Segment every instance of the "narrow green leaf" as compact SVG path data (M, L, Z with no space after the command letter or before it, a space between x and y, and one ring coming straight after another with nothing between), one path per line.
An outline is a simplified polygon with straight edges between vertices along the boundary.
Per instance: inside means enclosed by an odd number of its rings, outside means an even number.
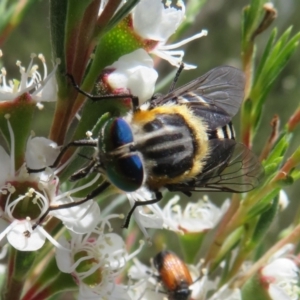
M287 133L282 133L282 134L278 139L269 156L266 160L265 163L266 166L270 164L275 163L277 159L283 156L284 156L285 153L290 143L290 142L292 135Z
M271 205L270 204L273 200L278 194L280 190L280 188L274 188L270 193L261 199L260 200L255 206L251 207L251 208L247 214L247 218L248 222L253 218L254 218L262 214L268 210L269 210Z
M277 30L278 29L274 28L269 38L268 42L266 46L258 67L255 73L255 80L253 84L255 86L257 81L259 81L264 68L267 61L269 57L271 51L274 44L275 39L277 35Z
M255 248L257 244L261 241L266 234L276 215L278 211L278 205L279 199L278 195L277 195L272 202L270 206L264 213L260 214L259 219L259 221L257 222L255 230L251 240L252 247Z
M273 174L273 173L277 171L282 162L284 158L284 156L279 156L281 157L276 158L271 162L273 163L265 164L264 165L265 174L266 178Z

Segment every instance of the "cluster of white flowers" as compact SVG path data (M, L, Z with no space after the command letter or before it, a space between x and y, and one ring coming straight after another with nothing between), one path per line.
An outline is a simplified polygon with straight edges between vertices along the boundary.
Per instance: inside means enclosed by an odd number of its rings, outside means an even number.
M43 137L29 137L24 158L24 163L19 169L15 169L15 142L14 132L9 120L10 115L6 115L8 130L10 134L10 154L0 147L0 186L1 196L0 241L7 241L16 249L22 251L34 251L40 249L47 239L56 247L56 261L61 272L70 273L79 287L81 299L161 299L166 296L159 291L156 273L152 268L142 264L135 257L134 264L128 272L131 283L127 286L117 283L117 279L124 272L127 262L133 258L141 251L142 245L133 253L128 254L122 237L112 232L110 219L121 217L117 214L102 215L98 204L91 200L76 206L77 199L72 195L94 184L99 178L100 174L87 184L65 191L61 185L58 174L69 162L58 168L48 168L56 159L61 149L56 143ZM158 0L142 0L132 12L133 28L142 39L155 41L153 49L140 49L119 58L119 60L107 67L107 76L103 79L114 93L129 93L138 97L141 104L153 95L158 74L154 68L154 62L147 52L154 54L178 67L182 60L184 52L180 50L173 50L188 42L206 35L206 30L179 43L166 46L168 39L176 30L184 19L185 7L181 0L178 4L182 9L166 7ZM229 206L227 200L221 208L216 207L206 196L196 203L189 203L183 211L179 204L179 196L174 196L163 209L157 204L136 207L133 215L145 238L149 240L148 228L167 229L181 234L205 232L215 227ZM0 101L15 101L25 93L29 99L38 103L44 101L56 101L57 89L54 75L58 64L48 75L44 57L39 54L44 70L43 77L37 70L37 66L33 64L34 54L27 69L17 62L21 75L20 81L6 81L6 70L2 68L0 76ZM286 274L291 274L289 283L294 282L298 268L292 261L283 258L269 264L262 272L263 276L275 277L270 286L271 299L280 299L273 296L282 284L282 274L269 273L273 266L281 263L285 259ZM188 266L195 282L191 287L193 299L206 299L206 293L213 284L208 281L205 269L199 274L200 266ZM41 221L46 222L51 216L60 219L68 230L68 235L55 240L41 225ZM143 201L151 199L154 195L144 186L137 190L126 195L132 207L135 201ZM232 291L228 288L215 294L209 299L242 299L239 289ZM59 210L59 205L75 203L73 207ZM28 173L27 167L31 169L46 169L42 172ZM193 68L194 66L185 64L185 68Z

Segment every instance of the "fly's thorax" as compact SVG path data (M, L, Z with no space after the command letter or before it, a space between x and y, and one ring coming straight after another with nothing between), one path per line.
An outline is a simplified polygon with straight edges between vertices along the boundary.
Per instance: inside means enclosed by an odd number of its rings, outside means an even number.
M195 116L188 107L179 105L169 105L167 106L160 106L148 111L138 111L133 114L131 122L132 130L134 137L134 143L137 150L142 154L144 165L147 175L146 184L153 189L158 189L167 184L185 181L192 178L201 172L205 158L209 153L207 127L201 118Z

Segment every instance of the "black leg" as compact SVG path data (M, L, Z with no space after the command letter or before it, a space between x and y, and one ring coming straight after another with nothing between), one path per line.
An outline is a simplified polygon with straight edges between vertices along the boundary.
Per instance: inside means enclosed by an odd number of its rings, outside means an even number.
M127 215L124 223L122 227L123 228L128 228L132 214L133 214L135 209L139 206L150 205L150 204L154 204L158 202L162 199L162 196L161 192L157 192L155 193L156 197L157 198L145 201L136 201L131 209Z
M92 159L88 165L86 167L82 168L74 173L70 176L69 181L74 182L79 180L85 177L89 174L93 172L93 170L97 164L96 160Z
M184 63L181 63L176 73L172 83L169 89L169 93L171 93L174 89L177 82L181 73L184 68Z
M68 148L73 147L78 147L82 146L95 147L97 146L97 141L91 140L78 140L69 143L61 149L61 151L57 157L55 161L52 165L48 166L50 168L54 168L58 166L62 157L68 149ZM36 169L32 169L27 167L28 172L31 173L36 173L44 171L47 168Z
M125 98L129 98L132 100L132 104L135 111L139 106L139 101L138 97L134 96L130 94L118 94L98 95L94 95L86 92L82 90L79 86L75 81L74 77L70 74L68 73L64 74L70 79L73 86L78 92L84 95L90 99L94 101L99 101L107 99Z
M42 216L38 221L38 222L33 225L32 227L33 231L37 226L41 224L50 211L54 211L55 210L69 208L77 206L86 202L94 198L104 191L110 184L109 182L105 181L101 184L94 190L90 193L83 199L79 201L69 203L65 204L55 205L49 207L48 209Z

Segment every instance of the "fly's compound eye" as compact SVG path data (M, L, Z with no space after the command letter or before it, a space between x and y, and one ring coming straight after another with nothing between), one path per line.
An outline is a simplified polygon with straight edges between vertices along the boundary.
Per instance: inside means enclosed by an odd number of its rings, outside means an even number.
M132 192L140 188L144 180L144 171L142 159L140 157L136 152L131 152L133 141L133 136L131 126L122 118L113 118L108 120L103 131L102 132L99 137L99 156L104 158L103 164L106 170L106 174L111 183L121 190L127 192Z

